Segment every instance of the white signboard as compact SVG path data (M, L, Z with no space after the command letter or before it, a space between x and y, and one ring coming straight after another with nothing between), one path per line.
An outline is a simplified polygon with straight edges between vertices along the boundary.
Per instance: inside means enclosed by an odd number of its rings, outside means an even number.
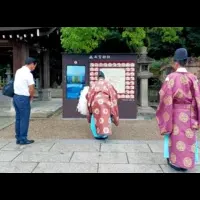
M102 71L105 75L105 79L107 80L114 86L118 93L123 93L124 95L125 91L125 69L121 68L101 68L100 71Z

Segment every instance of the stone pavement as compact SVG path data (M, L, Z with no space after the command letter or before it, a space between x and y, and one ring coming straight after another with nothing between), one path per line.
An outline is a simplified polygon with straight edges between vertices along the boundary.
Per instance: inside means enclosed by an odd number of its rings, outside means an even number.
M105 141L85 140L37 140L33 145L22 146L16 145L14 140L0 140L0 173L173 173L177 172L167 166L166 161L163 157L163 141L143 141L109 140ZM199 162L195 169L191 173L200 173L200 164Z
M46 118L50 117L56 113L57 112L61 110L62 106L62 99L60 98L55 98L50 101L42 101L34 100L31 106L32 107L31 112L31 118ZM0 109L0 121L2 116L4 118L9 117L13 117L15 116L15 112L13 107L10 109Z
M0 130L1 130L13 124L15 120L13 119L15 118L5 117L0 117Z
M31 115L31 119L39 118L48 118L60 111L62 107L62 99L58 99L54 98L56 99L52 99L52 101L37 101L37 100L32 103ZM10 109L6 108L7 107L3 108L3 106L4 106L0 100L0 130L1 130L13 124L15 120L15 113L14 108Z

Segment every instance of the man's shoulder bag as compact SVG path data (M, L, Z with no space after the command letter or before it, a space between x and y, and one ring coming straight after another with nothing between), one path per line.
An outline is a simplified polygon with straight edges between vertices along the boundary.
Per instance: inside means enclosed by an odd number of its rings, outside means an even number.
M4 96L7 96L12 98L14 95L14 80L10 80L3 88L2 93Z

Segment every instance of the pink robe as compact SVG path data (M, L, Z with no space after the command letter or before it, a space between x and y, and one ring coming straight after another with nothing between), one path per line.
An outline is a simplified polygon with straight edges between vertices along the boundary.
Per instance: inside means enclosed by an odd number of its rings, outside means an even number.
M111 128L110 117L112 116L113 123L117 126L118 126L119 122L119 116L118 105L117 92L113 86L108 82L105 80L100 80L95 83L95 84L91 86L86 97L86 98L88 102L88 112L89 110L88 117L87 116L89 124L91 119L91 114L93 114L94 115L96 128L98 134L103 135L111 135L112 133Z
M165 134L170 133L169 144L169 158L171 163L176 166L181 168L190 169L194 168L195 164L195 147L197 138L196 133L199 128L200 122L200 89L199 89L197 77L190 73L186 72L175 72L170 74L159 92L160 96L160 103L157 110L156 116L161 135Z

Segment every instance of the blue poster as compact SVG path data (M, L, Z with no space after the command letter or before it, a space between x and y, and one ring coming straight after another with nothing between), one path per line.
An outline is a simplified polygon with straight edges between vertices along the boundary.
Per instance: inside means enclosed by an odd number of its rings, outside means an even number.
M85 86L85 77L86 73L85 66L69 65L67 66L66 75L66 98L69 99L78 99L80 96L81 91L82 91Z

